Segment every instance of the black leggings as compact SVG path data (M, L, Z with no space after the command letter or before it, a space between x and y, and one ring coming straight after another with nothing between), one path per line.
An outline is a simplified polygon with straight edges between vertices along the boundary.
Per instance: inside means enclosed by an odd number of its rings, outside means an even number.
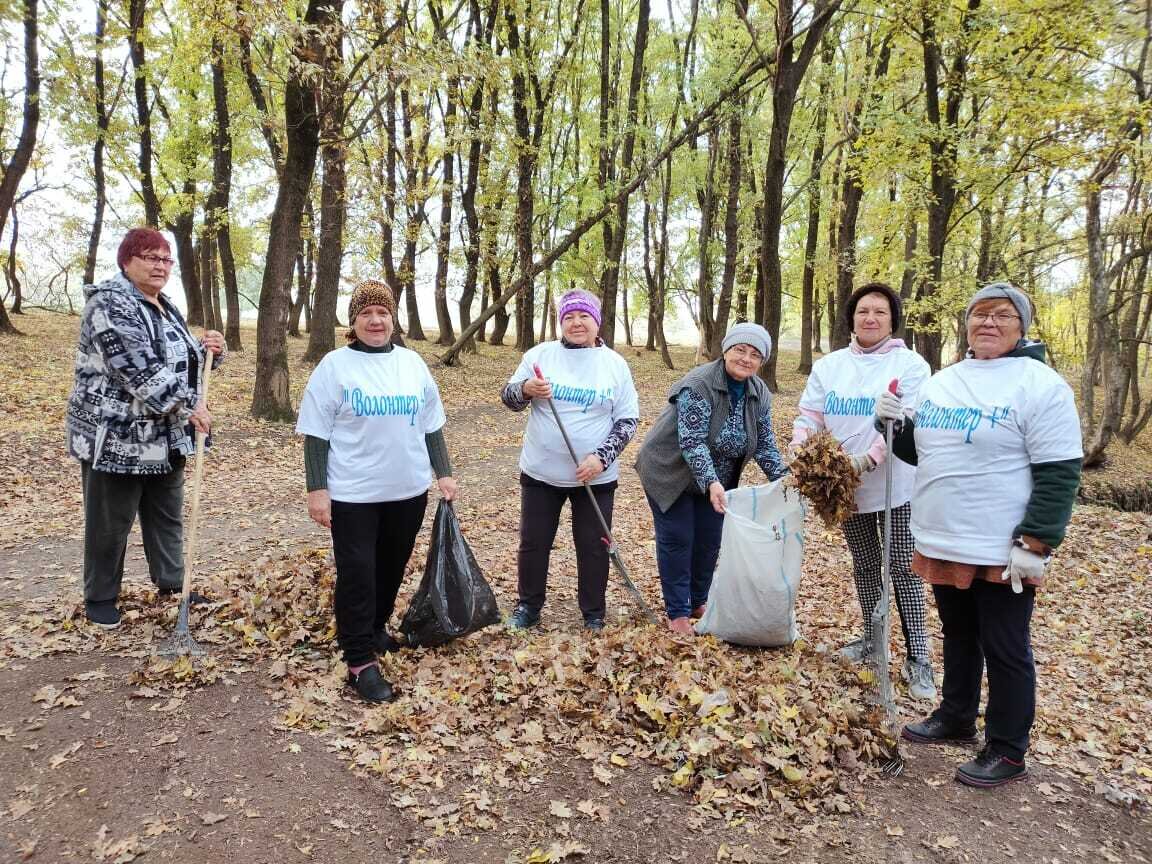
M602 539L603 531L587 493L581 486L569 487L553 486L521 474L521 494L520 543L518 557L518 590L520 603L538 612L544 604L550 555L558 528L561 511L566 500L571 502L572 532L577 561L579 607L585 619L604 618L606 609L605 598L609 567L608 549ZM591 486L600 509L607 523L611 527L616 480Z
M334 601L338 643L349 666L362 665L376 660L374 632L383 628L391 616L427 506L427 492L413 498L397 501L366 503L331 502L331 531L337 575Z

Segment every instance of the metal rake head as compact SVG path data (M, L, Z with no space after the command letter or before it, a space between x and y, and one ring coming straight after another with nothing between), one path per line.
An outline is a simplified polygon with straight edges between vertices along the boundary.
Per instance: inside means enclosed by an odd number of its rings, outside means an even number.
M161 641L157 647L156 653L164 657L187 656L203 656L208 652L186 631L182 632L178 631L169 637Z

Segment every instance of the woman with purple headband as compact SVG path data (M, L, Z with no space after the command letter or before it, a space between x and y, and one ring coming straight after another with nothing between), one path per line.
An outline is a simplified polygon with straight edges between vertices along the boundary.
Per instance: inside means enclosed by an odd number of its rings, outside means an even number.
M518 562L518 602L508 625L519 631L538 625L545 598L550 554L565 500L571 503L572 532L577 556L578 600L586 630L597 631L604 627L609 558L597 516L581 485L588 483L607 522L611 525L619 456L637 431L639 413L637 393L627 362L598 337L601 320L600 300L586 291L574 290L561 295L557 307L562 339L533 346L501 392L502 403L515 412L531 406L520 458L521 511ZM575 466L547 400L551 400L581 461Z

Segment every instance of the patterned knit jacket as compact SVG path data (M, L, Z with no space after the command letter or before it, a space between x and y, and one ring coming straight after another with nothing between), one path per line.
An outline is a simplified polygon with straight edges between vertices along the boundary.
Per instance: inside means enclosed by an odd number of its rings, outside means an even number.
M187 363L176 363L176 356L187 356L168 347L162 313L122 274L97 285L84 286L86 300L75 361L75 384L68 403L66 424L69 455L92 465L93 469L110 473L144 475L168 473L171 469L169 452L189 454L195 449L189 419L201 395L189 386ZM158 299L191 354L194 350L201 370L205 359L205 348L191 336L177 308L162 293Z

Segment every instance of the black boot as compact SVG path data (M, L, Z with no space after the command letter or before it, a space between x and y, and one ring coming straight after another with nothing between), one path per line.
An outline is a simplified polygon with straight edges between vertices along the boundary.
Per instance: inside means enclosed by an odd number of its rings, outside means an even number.
M949 724L939 719L934 714L924 720L904 726L901 735L905 739L916 743L927 744L962 743L971 743L976 737L976 730L974 726L960 727Z
M397 695L391 683L382 677L378 666L374 664L361 670L356 676L349 672L346 683L355 689L363 700L373 703L384 703L394 701Z
M381 654L386 653L391 653L400 651L404 646L401 642L391 635L386 628L382 628L374 632L374 644L377 652Z
M992 788L1014 780L1023 779L1027 776L1027 770L1023 759L1013 760L996 752L991 746L986 746L975 759L961 765L957 769L955 777L961 784L981 788Z

